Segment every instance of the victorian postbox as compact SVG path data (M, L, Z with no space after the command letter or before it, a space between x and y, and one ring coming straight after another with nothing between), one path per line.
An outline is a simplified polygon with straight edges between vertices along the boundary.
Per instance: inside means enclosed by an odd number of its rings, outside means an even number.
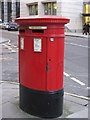
M64 37L65 39L64 30L64 25L69 22L69 19L57 16L33 16L31 17L18 18L15 20L19 25L19 72L20 92L20 108L25 111L33 115L38 116L44 118L53 118L57 117L61 115L63 110L63 93L64 95L63 86L63 76L64 56Z

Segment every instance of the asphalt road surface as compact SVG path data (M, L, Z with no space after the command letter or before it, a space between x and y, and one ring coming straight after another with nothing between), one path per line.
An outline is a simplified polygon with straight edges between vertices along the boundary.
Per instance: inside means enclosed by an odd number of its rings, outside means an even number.
M74 94L82 96L89 96L88 91L89 89L90 91L90 87L88 87L88 38L84 38L76 37L66 36L65 39L65 48L64 71L64 90L65 92ZM0 63L2 60L2 80L9 81L18 82L18 45L17 40L18 42L18 37L17 32L10 31L12 32L5 31L0 30L0 35L2 36L3 40L4 41L0 43L0 49L2 46L2 50L0 50Z
M80 95L85 96L89 96L88 93L89 88L88 85L88 38L72 37L66 37L65 42L65 55L64 64L65 62L64 67L64 85L65 91L71 93Z

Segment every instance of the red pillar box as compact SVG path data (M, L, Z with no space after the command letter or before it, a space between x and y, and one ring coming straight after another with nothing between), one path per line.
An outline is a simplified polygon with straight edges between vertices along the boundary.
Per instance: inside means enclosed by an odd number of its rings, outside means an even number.
M20 18L16 19L16 22L20 25L19 28L19 72L20 92L20 108L25 111L33 115L38 116L44 118L53 118L57 117L61 115L63 110L63 93L64 95L63 88L63 76L64 56L64 37L65 39L64 30L64 25L69 22L69 19L64 18L56 16L41 16L37 17L33 16L35 17L30 17Z

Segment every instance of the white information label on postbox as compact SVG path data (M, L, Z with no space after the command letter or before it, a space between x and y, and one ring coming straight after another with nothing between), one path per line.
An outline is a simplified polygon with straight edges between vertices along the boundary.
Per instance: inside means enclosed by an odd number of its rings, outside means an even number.
M34 52L41 52L41 38L34 38Z
M20 39L20 46L21 50L24 50L24 38L22 36Z

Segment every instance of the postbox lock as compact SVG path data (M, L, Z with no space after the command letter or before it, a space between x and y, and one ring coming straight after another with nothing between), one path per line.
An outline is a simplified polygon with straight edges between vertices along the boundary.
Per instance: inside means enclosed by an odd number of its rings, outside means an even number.
M20 39L20 46L21 50L24 50L24 38L22 36Z
M46 66L46 70L48 73L48 71L53 69L48 67L48 62Z
M54 38L50 38L50 41L53 42L54 40Z

